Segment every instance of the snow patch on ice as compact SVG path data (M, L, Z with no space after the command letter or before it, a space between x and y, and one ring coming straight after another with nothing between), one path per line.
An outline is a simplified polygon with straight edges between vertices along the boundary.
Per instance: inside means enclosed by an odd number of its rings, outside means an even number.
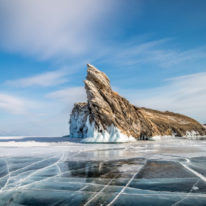
M150 140L159 141L167 139L171 139L176 137L173 136L154 136L149 138Z
M69 138L67 137L39 137L21 136L0 136L0 147L42 147L54 145L66 145L71 142L69 142Z
M170 139L181 138L185 138L193 140L202 140L206 139L206 136L201 136L199 133L199 132L193 130L191 131L186 131L186 135L182 137L175 136L177 135L175 134L174 134L170 136L155 136L148 138L151 140L159 141L162 140Z
M193 140L205 140L206 138L206 136L201 136L198 131L191 130L193 131L187 131L185 136L183 137Z
M200 136L198 131L197 131L191 130L193 131L186 131L186 135L183 137L196 137Z
M0 146L7 147L38 147L36 146L40 147L38 146L42 147L50 145L49 144L45 142L37 142L33 141L23 142L7 141L9 142L0 142Z
M192 189L194 191L199 190L199 187L195 186L193 186Z

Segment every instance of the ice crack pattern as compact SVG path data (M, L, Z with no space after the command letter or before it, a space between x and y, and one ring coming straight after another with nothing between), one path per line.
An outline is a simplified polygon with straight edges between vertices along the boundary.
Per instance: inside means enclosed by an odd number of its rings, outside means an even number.
M131 206L154 205L170 206L185 205L206 205L206 162L205 141L191 141L175 139L177 140L153 141L140 141L136 143L120 144L91 144L73 143L65 141L32 146L23 147L19 146L0 146L0 206L8 205L15 206L92 206L102 205L115 206L127 205Z

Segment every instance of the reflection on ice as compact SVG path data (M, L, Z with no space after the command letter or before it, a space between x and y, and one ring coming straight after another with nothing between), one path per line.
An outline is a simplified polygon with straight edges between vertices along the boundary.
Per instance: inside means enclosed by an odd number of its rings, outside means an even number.
M32 145L22 148L20 140L17 146L0 147L0 205L16 205L41 206L49 205L53 206L70 205L155 205L206 205L206 162L205 141L197 141L179 140L175 140L139 142L130 144L85 144L65 142L61 141L56 143L50 141L38 146Z

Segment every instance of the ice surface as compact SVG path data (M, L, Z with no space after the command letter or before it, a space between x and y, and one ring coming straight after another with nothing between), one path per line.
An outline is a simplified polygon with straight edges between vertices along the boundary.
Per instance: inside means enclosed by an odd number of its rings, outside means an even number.
M206 205L206 141L201 141L172 138L167 138L155 141L142 141L120 144L85 144L77 142L68 142L67 138L13 137L0 137L0 205L13 205L44 206L49 205L53 206L100 205L141 205L161 205L165 206L170 205Z

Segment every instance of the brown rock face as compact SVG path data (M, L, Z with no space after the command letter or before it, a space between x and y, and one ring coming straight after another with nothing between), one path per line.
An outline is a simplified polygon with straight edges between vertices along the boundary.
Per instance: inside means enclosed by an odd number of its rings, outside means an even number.
M150 109L137 107L129 103L130 102L111 89L110 82L107 76L102 72L90 65L88 65L88 71L85 83L85 87L88 99L88 103L76 103L71 115L70 124L70 132L71 136L87 137L87 129L86 123L87 119L94 124L96 130L100 133L107 130L112 125L117 128L125 135L134 137L137 139L143 139L149 137L160 135L162 136L167 135L185 136L189 132L195 131L197 133L202 136L206 134L206 129L199 123L193 119L183 115L170 112L162 112ZM76 121L80 121L77 125Z

